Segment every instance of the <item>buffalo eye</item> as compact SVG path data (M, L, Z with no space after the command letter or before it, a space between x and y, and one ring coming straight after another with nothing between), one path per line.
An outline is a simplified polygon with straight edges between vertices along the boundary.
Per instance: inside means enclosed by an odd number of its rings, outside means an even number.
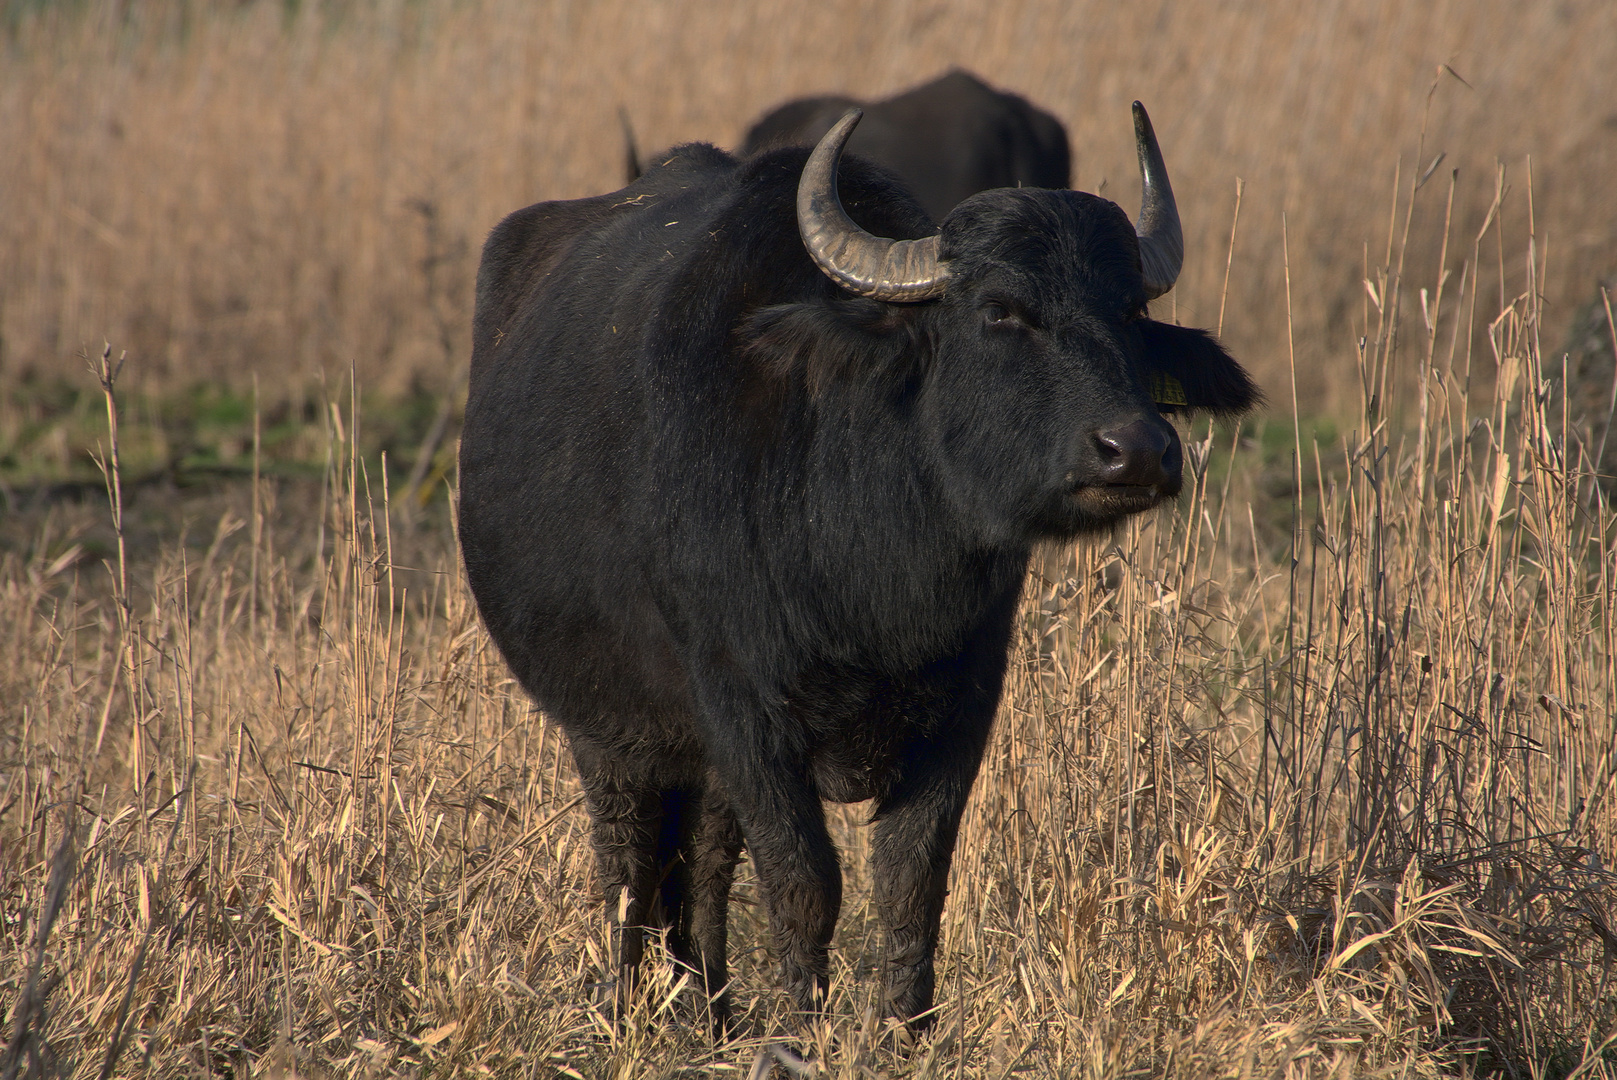
M985 323L990 326L999 327L1008 327L1022 324L1021 320L1006 304L996 301L990 301L981 305L980 312Z

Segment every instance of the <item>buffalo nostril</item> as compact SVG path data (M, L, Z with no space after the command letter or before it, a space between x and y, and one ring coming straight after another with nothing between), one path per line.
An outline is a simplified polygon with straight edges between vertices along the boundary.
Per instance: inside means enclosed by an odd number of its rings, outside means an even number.
M1172 484L1179 474L1181 453L1177 434L1161 422L1140 418L1124 424L1096 432L1094 440L1100 461L1100 481L1105 484L1156 487Z

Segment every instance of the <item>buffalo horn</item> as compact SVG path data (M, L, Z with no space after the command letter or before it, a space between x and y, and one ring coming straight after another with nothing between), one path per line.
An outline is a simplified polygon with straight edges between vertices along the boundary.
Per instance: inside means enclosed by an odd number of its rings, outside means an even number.
M1182 266L1184 249L1181 225L1165 164L1147 112L1138 100L1132 106L1142 184L1142 204L1136 228L1139 243L1143 278L1148 299L1160 296L1173 287Z
M845 144L862 116L862 109L850 109L818 143L802 172L797 195L797 216L801 237L813 260L825 274L850 292L888 302L916 302L940 296L950 275L939 257L939 235L917 240L892 240L868 233L850 219L840 202L836 180L838 163Z

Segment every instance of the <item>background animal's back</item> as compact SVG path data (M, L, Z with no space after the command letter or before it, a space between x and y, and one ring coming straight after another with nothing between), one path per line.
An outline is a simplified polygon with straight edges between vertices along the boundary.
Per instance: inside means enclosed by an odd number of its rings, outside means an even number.
M958 202L981 191L999 187L1065 188L1070 184L1071 156L1065 129L1059 120L1017 95L996 90L969 73L958 69L899 95L863 105L865 117L847 145L848 153L876 164L901 179L934 221L941 221ZM860 103L843 96L830 95L791 101L769 112L750 128L739 153L747 157L779 146L815 144L848 109Z
M744 157L752 157L771 149L786 146L813 146L829 130L847 109L858 104L854 99L836 95L792 100L771 110L750 127L738 152Z
M1070 150L1064 126L1056 118L1017 95L995 89L969 73L956 68L931 82L879 103L887 123L902 130L923 132L936 143L934 161L959 163L959 201L971 194L996 187L1029 187L1062 188L1070 186ZM849 149L861 153L857 131Z

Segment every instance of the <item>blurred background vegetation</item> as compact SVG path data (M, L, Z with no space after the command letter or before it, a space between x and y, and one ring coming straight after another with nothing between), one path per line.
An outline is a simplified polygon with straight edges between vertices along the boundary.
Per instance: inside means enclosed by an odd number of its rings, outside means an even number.
M1070 128L1077 186L1138 207L1127 103L1142 98L1157 121L1183 211L1190 253L1178 287L1157 306L1185 324L1216 327L1271 391L1287 386L1293 348L1301 411L1339 419L1358 413L1362 394L1341 352L1375 324L1377 301L1422 310L1417 289L1381 298L1365 282L1399 250L1405 281L1434 282L1448 220L1450 272L1485 259L1475 284L1495 307L1527 290L1527 245L1537 243L1547 350L1571 344L1591 401L1604 405L1612 358L1597 286L1617 258L1617 37L1608 3L1349 0L1302 5L1146 0L1132 4L1039 0L1026 2L762 3L271 0L250 2L8 0L0 39L0 482L31 484L85 470L96 396L83 359L111 340L131 355L124 391L163 436L129 449L131 469L242 465L243 438L227 421L261 411L268 459L297 459L320 440L293 436L323 416L322 400L352 372L372 406L367 445L407 465L466 363L472 284L482 237L503 214L532 201L590 195L622 185L621 107L631 117L643 152L690 139L735 145L752 117L783 98L828 90L882 97L960 64L1054 112ZM1452 304L1435 334L1457 369L1492 378L1485 330L1456 337ZM1391 381L1393 415L1413 404L1413 363ZM1497 229L1475 246L1503 185ZM1245 186L1231 259L1238 184Z

